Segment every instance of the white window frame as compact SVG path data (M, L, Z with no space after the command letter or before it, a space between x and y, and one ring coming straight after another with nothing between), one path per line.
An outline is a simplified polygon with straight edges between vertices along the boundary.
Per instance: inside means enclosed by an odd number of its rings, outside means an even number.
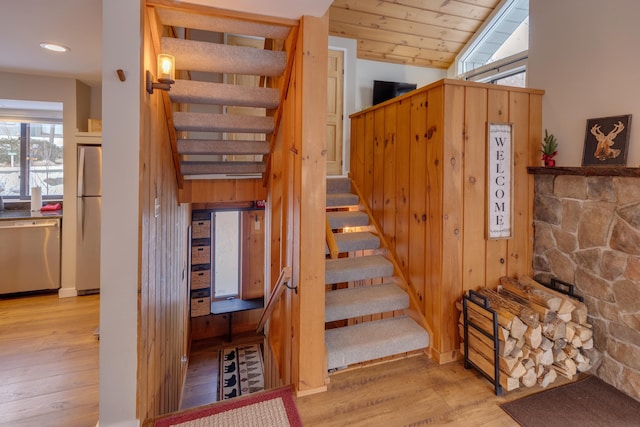
M528 56L528 50L523 51L511 56L474 69L466 72L464 70L464 64L469 57L473 54L475 50L495 29L516 4L517 0L502 0L475 34L457 56L455 62L455 68L458 79L480 82L490 82L526 71Z

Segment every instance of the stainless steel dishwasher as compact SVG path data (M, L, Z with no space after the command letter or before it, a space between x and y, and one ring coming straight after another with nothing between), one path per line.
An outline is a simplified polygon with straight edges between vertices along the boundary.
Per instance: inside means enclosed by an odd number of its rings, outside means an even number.
M60 257L61 247L60 243L61 233L59 218L25 219L4 220L0 221L0 294L52 289L58 289L60 285Z

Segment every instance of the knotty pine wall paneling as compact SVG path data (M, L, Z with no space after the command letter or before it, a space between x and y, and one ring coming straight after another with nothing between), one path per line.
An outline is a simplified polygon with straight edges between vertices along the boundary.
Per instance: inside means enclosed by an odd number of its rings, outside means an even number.
M425 253L426 219L427 183L425 179L426 168L427 138L427 92L421 92L410 98L411 106L409 126L411 130L409 169L410 173L409 190L409 259L408 268L409 272L408 279L416 291L420 300L424 302L425 286Z
M395 227L396 205L396 181L395 177L396 140L397 105L393 104L384 108L384 146L382 162L383 168L382 184L383 188L383 200L381 225L384 230L384 234L387 241L391 248L395 248Z
M448 80L441 80L418 90L352 115L352 177L358 186L371 196L382 190L384 205L381 224L403 272L421 299L423 313L434 330L432 341L432 355L441 364L459 358L458 315L455 304L466 290L486 286L496 288L500 276L531 274L533 191L532 179L526 172L526 166L539 164L538 154L541 135L541 101L544 91ZM513 122L514 154L514 214L512 239L486 240L485 233L487 122ZM384 158L393 158L384 165L394 172L384 171L382 185L376 175L376 156L366 154L375 143L381 115L384 119L385 140L395 135L395 149L385 148ZM390 221L387 204L395 206L395 219ZM394 124L389 108L396 108ZM376 196L365 197L369 203L376 201Z
M411 103L409 99L397 101L396 124L393 125L396 131L395 158L395 190L394 194L396 207L394 240L395 244L395 252L398 259L398 263L403 273L405 278L409 278L409 237L410 211L409 207L410 173L410 144L411 134L410 127L402 123L410 116ZM385 234L392 234L385 229Z
M142 172L139 183L141 204L139 241L140 245L139 317L138 353L139 357L138 376L138 415L141 420L177 410L186 371L186 364L183 358L187 355L189 334L188 325L187 253L190 214L188 204L178 204L178 187L170 143L163 97L167 94L159 91L150 96L144 92L142 117L144 131L140 139L141 162L140 168ZM145 61L150 69L154 69L156 53L150 34L154 29L154 19L147 16L145 23ZM155 215L156 199L160 205L159 214Z
M376 220L380 225L383 221L384 186L385 168L393 166L385 164L385 145L384 141L385 131L385 109L378 109L374 111L374 116L373 154L373 174L372 199L372 212Z

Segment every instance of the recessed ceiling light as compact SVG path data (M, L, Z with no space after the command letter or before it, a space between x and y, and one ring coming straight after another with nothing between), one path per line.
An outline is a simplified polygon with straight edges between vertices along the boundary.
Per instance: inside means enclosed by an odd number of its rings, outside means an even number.
M68 47L59 44L48 42L42 42L41 41L40 46L41 47L48 50L56 52L66 52L70 50Z

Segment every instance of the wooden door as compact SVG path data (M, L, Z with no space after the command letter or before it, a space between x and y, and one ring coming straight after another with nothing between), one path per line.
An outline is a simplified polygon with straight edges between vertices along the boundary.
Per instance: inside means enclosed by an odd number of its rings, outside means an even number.
M328 59L327 112L327 175L342 175L342 170L343 123L343 106L344 52L339 50L329 50Z
M264 39L238 36L232 35L227 35L226 44L230 45L241 46L264 49ZM259 86L260 82L260 76L232 74L226 74L225 79L226 83L235 85L246 86ZM226 114L235 115L258 116L264 117L266 114L266 109L262 108L231 106L226 106L225 109ZM225 139L230 140L256 140L265 141L265 134L243 133L225 133ZM235 161L262 161L262 155L226 155L224 159Z

